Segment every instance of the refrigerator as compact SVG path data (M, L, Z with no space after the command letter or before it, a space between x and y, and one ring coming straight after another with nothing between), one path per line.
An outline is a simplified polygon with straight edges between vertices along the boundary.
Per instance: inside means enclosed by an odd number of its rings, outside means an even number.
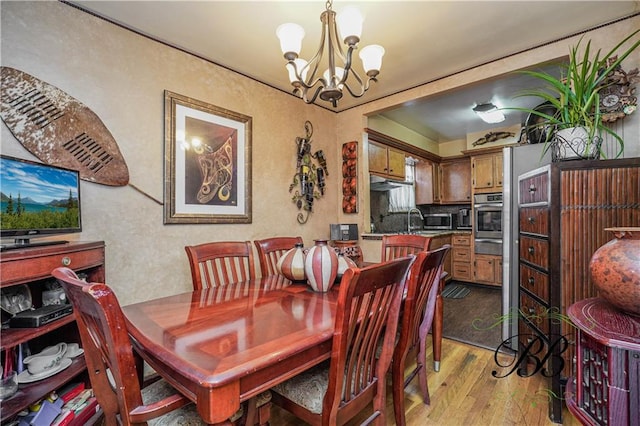
M503 318L510 319L503 322L502 327L503 342L518 334L518 323L516 313L519 306L519 244L518 237L519 231L518 208L518 176L524 173L551 163L551 155L549 151L542 157L543 144L523 144L525 145L512 146L503 148L503 210L502 214L503 244L503 266L502 309ZM511 342L512 350L517 350L517 340Z

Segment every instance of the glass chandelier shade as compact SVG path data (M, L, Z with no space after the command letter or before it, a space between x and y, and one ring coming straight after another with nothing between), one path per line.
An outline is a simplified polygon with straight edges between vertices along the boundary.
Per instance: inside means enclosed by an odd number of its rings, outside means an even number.
M382 58L385 52L381 46L372 45L362 48L359 53L366 76L364 80L352 67L352 59L353 51L358 48L362 31L363 18L358 9L354 7L347 7L338 15L332 9L332 0L326 2L326 10L321 14L322 32L319 48L315 55L309 61L299 58L305 31L300 25L289 23L280 25L276 31L284 57L287 61L286 67L295 93L307 103L313 103L317 98L329 102L335 107L345 88L354 97L361 97L368 90L371 81L376 81L382 64ZM343 49L342 43L346 45L346 53ZM319 70L325 68L321 76Z

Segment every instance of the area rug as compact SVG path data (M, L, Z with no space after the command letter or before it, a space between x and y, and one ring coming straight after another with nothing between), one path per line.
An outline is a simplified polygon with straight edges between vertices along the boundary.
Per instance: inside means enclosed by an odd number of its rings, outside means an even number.
M461 285L449 284L443 289L442 296L445 298L451 298L456 299L463 298L469 294L471 290L466 287Z
M502 340L502 328L501 311L502 297L500 288L493 288L477 285L470 285L457 282L448 284L443 291L443 307L444 311L443 324L443 336L458 341L493 350L501 346ZM446 297L445 293L449 287L452 287L451 294L467 294L462 297Z

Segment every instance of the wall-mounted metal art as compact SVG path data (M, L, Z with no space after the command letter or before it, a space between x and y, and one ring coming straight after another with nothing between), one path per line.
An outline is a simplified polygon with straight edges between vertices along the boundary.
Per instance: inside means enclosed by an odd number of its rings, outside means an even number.
M344 143L342 149L342 159L343 157L342 171L343 181L342 186L343 198L342 207L344 213L357 213L358 209L357 200L357 150L358 148L356 140L352 142Z
M322 150L311 153L311 138L313 131L312 122L306 121L305 124L306 137L296 137L297 153L296 171L293 177L293 181L289 188L290 193L294 190L292 200L300 211L297 216L297 221L301 224L306 223L310 215L313 211L313 204L315 199L319 199L324 195L326 178L329 175L325 156ZM318 165L314 164L313 159L317 161Z

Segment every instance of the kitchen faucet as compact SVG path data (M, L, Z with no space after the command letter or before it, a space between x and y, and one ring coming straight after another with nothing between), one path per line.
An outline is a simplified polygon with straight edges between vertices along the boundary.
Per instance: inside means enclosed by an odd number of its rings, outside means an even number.
M413 212L417 212L422 220L424 220L424 218L420 210L419 209L414 207L409 210L407 216L407 232L410 233L411 233L411 215Z

